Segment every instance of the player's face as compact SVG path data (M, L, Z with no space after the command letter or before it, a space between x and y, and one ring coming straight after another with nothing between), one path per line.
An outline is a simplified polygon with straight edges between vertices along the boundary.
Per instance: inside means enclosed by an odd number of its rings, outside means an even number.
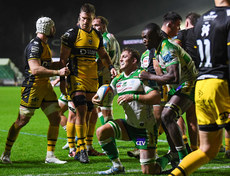
M93 27L94 28L100 32L103 33L105 32L105 25L101 23L101 20L99 19L94 19L92 23Z
M55 36L56 30L55 26L53 26L50 30L50 35L46 37L50 38L53 38Z
M92 23L94 16L92 13L81 12L79 16L79 24L81 28L82 29L86 31L90 31L92 26Z
M120 61L120 68L122 71L126 71L127 70L131 67L132 67L132 65L134 58L132 58L132 54L131 53L127 51L123 51L121 54Z
M147 49L151 49L155 46L153 45L154 43L151 35L151 31L147 29L142 31L142 35L143 43Z
M170 31L171 36L169 37L173 37L177 35L180 29L181 22L182 21L179 20L175 21L175 22L171 24L171 33Z
M156 39L159 37L156 37L156 33L155 35L151 30L147 29L142 31L142 35L143 43L147 49L157 48L158 44L158 40Z

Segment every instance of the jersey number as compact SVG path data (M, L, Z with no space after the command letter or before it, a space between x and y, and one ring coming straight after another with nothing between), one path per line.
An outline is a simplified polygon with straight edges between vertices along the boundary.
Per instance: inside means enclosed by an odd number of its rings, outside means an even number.
M201 61L199 67L212 67L211 58L210 47L210 43L209 39L204 39L204 41L203 41L199 39L198 41L197 39L198 50L199 48L199 53Z

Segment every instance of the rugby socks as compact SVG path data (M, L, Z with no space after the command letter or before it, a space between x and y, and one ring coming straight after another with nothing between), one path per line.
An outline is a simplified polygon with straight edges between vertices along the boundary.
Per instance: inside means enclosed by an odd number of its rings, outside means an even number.
M66 124L67 128L67 138L70 150L71 149L76 147L75 142L75 137L76 133L75 124L70 122L67 122L67 126Z
M110 160L115 162L115 161L118 157L118 151L116 145L115 139L113 138L109 138L103 141L99 141L99 143L101 146L103 150L104 151L105 151L108 156Z
M84 125L77 125L77 124L75 125L77 136L78 137L77 144L80 148L79 147L80 151L83 150L87 149L86 148L85 141L87 128L86 123L82 124Z
M100 112L98 113L98 117L100 120L102 125L106 124L105 123L104 121L104 117L102 113L102 112Z
M199 149L195 151L186 156L181 162L178 167L173 170L169 175L170 176L182 176L189 175L195 171L201 166L209 162L210 160L208 156L202 151Z
M187 148L186 150L185 146L178 146L180 147L175 147L178 153L179 159L182 160L187 154L188 156Z
M190 147L188 143L188 139L186 135L183 135L182 138L186 147L188 153L191 153L191 151Z
M53 126L49 125L48 133L47 136L48 142L47 147L47 151L54 151L55 149L56 142L58 137L59 130L59 126Z
M96 124L92 123L89 123L88 126L88 128L86 140L87 149L88 149L92 148L93 138L95 130Z
M11 151L11 149L13 145L17 138L21 128L19 128L19 126L15 123L13 123L9 130L6 143L5 150L6 151Z
M62 127L66 132L67 130L67 125L63 126ZM68 122L67 121L67 123L68 123Z
M162 170L165 168L170 161L171 160L170 156L166 154L167 155L165 155L161 157L157 158L156 163L157 163L161 166Z

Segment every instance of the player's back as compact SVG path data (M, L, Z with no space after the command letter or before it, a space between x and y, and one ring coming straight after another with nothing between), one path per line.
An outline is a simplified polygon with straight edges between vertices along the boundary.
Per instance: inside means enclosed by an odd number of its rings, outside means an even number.
M196 43L198 48L199 54L199 75L198 79L213 78L228 78L228 67L227 63L228 59L228 51L227 53L228 42L230 42L230 38L229 34L230 28L230 7L215 7L209 11L204 14L198 21L195 27Z

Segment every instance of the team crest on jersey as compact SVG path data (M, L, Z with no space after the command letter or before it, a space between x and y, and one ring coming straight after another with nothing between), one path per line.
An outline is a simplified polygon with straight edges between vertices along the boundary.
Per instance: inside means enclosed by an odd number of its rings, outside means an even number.
M202 37L206 36L206 38L209 34L211 24L210 26L209 22L205 22L205 25L204 23L202 27L202 31L201 35Z

